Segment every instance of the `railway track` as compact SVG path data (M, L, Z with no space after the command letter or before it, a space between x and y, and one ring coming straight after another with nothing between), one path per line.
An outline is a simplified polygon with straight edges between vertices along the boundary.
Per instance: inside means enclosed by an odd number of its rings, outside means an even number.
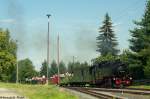
M131 94L142 95L150 95L150 90L145 90L137 89L131 88L133 89L128 88L124 89L114 89L100 88L88 88L86 89L98 91L112 92L118 92Z
M73 90L87 94L88 94L97 98L102 99L126 99L124 97L114 96L116 95L107 94L95 92L92 90L86 88L76 87L67 87L67 89L69 89ZM65 86L65 88L66 88L66 87Z
M87 94L91 95L92 96L96 97L100 99L131 99L123 96L113 95L114 94L109 94L110 92L112 93L116 93L129 94L133 96L135 95L138 96L143 95L143 97L150 97L150 91L148 90L133 89L114 89L100 88L91 88L87 87L89 88L81 87L65 87L65 88L73 90Z

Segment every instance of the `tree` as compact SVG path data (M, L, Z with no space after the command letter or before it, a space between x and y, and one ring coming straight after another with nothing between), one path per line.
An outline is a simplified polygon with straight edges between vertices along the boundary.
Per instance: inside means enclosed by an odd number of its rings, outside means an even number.
M74 73L76 70L77 69L84 68L89 66L87 62L86 61L83 63L81 63L77 61L77 62L72 63L74 62L70 62L68 63L68 67L67 71L70 73Z
M113 26L112 25L111 19L108 14L109 13L106 13L105 18L103 22L103 26L99 28L99 33L100 33L98 37L97 38L98 43L97 41L97 47L98 47L97 51L101 53L102 56L104 56L110 53L110 54L115 55L117 55L119 51L116 47L117 47L118 43L115 36L114 31L112 29Z
M145 67L144 68L144 73L147 79L148 77L150 80L150 58L149 58Z
M146 6L145 12L141 20L139 21L134 21L134 24L137 26L132 30L130 30L130 32L132 37L133 38L129 39L130 44L130 48L134 53L134 55L135 53L137 57L135 61L134 57L132 60L134 60L134 63L136 64L136 66L140 67L140 71L142 71L144 76L144 73L146 78L148 76L147 73L150 72L149 69L150 71L149 67L149 63L150 51L149 52L150 48L150 0L148 0ZM140 77L142 75L138 73ZM145 76L141 77L144 78L144 77ZM137 63L135 63L136 62L137 60ZM139 63L140 61L140 65Z
M52 76L58 73L58 71L57 64L55 60L53 60L51 64L50 70L49 71L49 75Z
M120 58L116 56L113 56L113 55L109 53L110 54L108 54L104 56L100 56L94 59L92 59L92 61L94 64L99 63L105 61L114 61Z
M10 81L15 80L15 77L13 75L15 70L16 64L16 53L17 45L15 41L10 38L10 34L8 30L6 30L0 29L0 80L3 81L8 81L6 82Z
M74 65L71 61L70 63L69 61L67 70L69 73L73 73Z
M64 62L62 60L59 65L59 69L61 74L64 73L66 73L66 67Z
M42 62L42 67L40 69L40 76L43 76L43 74L46 78L47 74L47 61L45 59L43 63Z
M24 82L25 82L26 78L32 79L31 78L35 76L36 76L37 73L33 65L32 61L28 59L23 59L25 60L21 60L18 62L19 72L19 81Z
M80 64L81 66L81 68L88 67L89 66L87 62L85 60L85 62Z
M139 52L143 49L148 48L150 45L150 27L149 29L150 25L150 0L148 0L147 3L146 7L145 12L141 20L142 21L134 21L134 24L137 26L132 30L130 30L132 38L128 41L130 41L130 49L134 52Z
M80 62L69 62L68 65L68 71L69 73L73 73L77 68L81 67L81 66Z

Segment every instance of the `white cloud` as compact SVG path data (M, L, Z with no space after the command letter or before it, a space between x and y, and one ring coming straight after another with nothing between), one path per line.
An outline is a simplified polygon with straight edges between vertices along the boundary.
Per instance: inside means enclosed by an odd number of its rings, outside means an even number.
M123 24L120 22L116 23L114 23L113 26L118 26Z
M0 23L9 23L10 24L15 23L15 20L13 19L0 19Z

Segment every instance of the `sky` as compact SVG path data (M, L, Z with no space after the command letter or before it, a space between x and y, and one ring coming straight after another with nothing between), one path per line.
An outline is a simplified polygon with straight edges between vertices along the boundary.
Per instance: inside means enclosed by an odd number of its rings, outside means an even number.
M18 41L18 53L17 51L18 60L29 58L34 64L36 69L39 70L42 62L46 59L47 49L47 28L48 28L47 24L48 20L46 15L51 13L50 22L50 62L57 59L57 39L58 33L60 36L60 60L64 61L67 65L68 62L73 60L73 56L75 56L75 61L79 61L82 62L87 61L89 64L91 60L96 57L100 54L95 50L97 49L96 44L96 38L98 35L98 27L102 26L102 22L106 13L108 13L112 19L113 24L113 28L115 32L119 45L118 47L121 51L128 48L129 44L128 39L131 38L129 30L133 29L136 26L133 24L133 20L140 20L140 19L144 13L145 5L147 0L0 0L0 28L4 28L4 29L8 28L10 30L10 34L13 39Z

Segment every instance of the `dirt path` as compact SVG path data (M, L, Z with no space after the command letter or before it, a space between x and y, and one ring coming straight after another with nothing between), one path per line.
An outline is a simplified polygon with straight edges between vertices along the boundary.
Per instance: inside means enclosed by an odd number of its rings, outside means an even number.
M4 88L0 88L0 99L24 99L26 98L22 96L17 93L16 91Z

